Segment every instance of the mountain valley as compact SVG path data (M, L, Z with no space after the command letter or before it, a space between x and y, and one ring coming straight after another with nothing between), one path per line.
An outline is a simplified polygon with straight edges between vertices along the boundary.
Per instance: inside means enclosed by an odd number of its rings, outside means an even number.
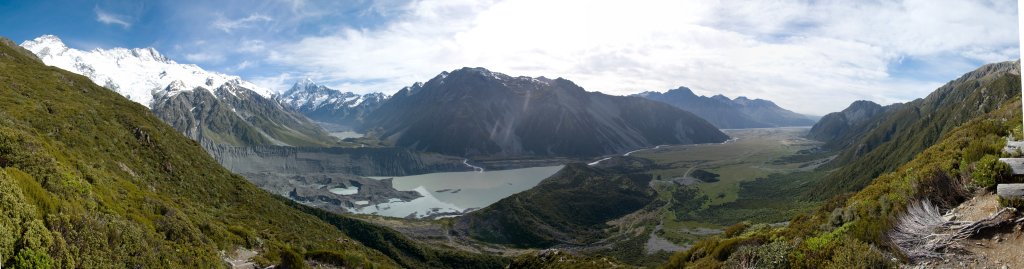
M917 100L883 105L865 99L819 118L790 111L764 99L696 96L688 87L622 96L589 91L567 79L508 75L478 67L451 70L388 94L343 92L306 78L285 89L268 89L236 77L173 61L152 48L77 50L50 34L20 43L0 38L0 209L0 265L13 268L234 267L237 263L267 268L510 268L843 268L951 265L948 260L967 256L974 266L1000 265L1007 261L987 263L977 255L1006 255L958 243L991 244L1002 252L1024 225L1013 204L994 195L994 185L1024 182L1001 158L1021 157L1006 142L1024 138L1020 96L1020 61L990 63L964 74ZM998 227L943 241L949 248L920 248L943 229L975 225L1005 206L1010 220ZM935 234L919 234L921 224Z

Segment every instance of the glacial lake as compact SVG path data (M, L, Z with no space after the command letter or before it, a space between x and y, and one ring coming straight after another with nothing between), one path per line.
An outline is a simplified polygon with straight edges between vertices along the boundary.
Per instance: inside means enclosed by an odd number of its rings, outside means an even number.
M382 204L370 205L352 211L357 213L374 214L397 217L404 217L414 214L418 217L424 217L434 214L455 214L470 209L479 209L489 205L513 194L527 190L535 186L542 180L552 175L561 169L563 165L479 172L447 172L398 177L371 177L376 179L393 178L393 185L395 189L405 191L416 191L425 196L408 202L396 201Z

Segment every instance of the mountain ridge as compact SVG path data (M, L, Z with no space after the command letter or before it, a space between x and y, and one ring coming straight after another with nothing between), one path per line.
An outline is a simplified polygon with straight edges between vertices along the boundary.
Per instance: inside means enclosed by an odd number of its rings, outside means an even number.
M702 119L688 112L666 105L637 97L612 96L587 91L568 80L509 76L482 68L463 68L449 72L443 72L426 82L403 88L366 118L365 130L394 145L459 156L497 155L501 156L540 155L595 156L616 153L663 144L679 144L721 142L727 139L725 135Z
M207 140L236 146L261 145L327 146L337 143L335 138L297 112L286 109L278 103L270 100L270 91L234 76L204 70L196 65L178 63L164 56L152 48L134 48L95 49L87 52L68 47L57 36L46 35L23 42L21 46L31 51L46 64L86 76L92 81L150 109L181 132L196 140Z
M345 131L354 130L362 125L364 116L376 109L390 97L386 94L375 92L361 95L350 92L345 92L320 85L307 78L295 83L289 90L279 94L275 94L273 99L300 112L316 122L321 122L335 125L335 131Z
M692 90L686 87L680 87L663 92L648 91L633 95L669 104L679 108L693 113L709 121L717 127L725 129L778 127L799 126L809 126L814 124L813 117L793 112L780 107L773 102L762 99L750 99L744 96L740 96L732 99L720 94L709 97L696 95Z

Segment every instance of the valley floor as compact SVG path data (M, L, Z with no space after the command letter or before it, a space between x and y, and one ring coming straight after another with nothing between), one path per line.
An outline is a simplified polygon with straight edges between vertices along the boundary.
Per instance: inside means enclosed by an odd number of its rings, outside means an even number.
M810 128L774 128L727 130L727 134L734 138L727 143L667 146L632 152L629 156L653 160L657 168L648 172L654 175L655 180L651 183L663 205L654 208L644 209L609 222L610 235L604 240L588 246L560 246L556 248L578 253L606 255L636 265L654 265L662 263L671 253L688 248L690 244L705 237L721 233L725 226L722 219L695 219L676 216L689 210L703 211L713 206L718 206L737 201L741 196L741 183L749 182L772 175L812 170L831 156L794 161L781 161L800 153L813 149L818 146L819 142L802 138ZM415 220L373 216L361 216L360 218L392 228L412 238L433 244L475 252L491 253L513 256L538 250L517 249L480 242L452 232L450 220ZM698 170L718 174L717 182L703 181L692 175ZM672 195L680 188L696 189L696 196L685 199ZM695 208L681 209L680 203L697 203ZM785 221L790 217L783 214L772 222ZM697 196L707 197L701 201Z
M749 182L775 174L783 174L801 171L809 171L826 161L830 156L815 159L795 161L782 161L784 157L792 156L800 152L814 149L821 143L803 138L809 129L805 127L794 127L790 128L765 128L724 130L735 140L720 144L686 145L665 147L635 153L631 156L654 160L660 167L650 172L661 179L658 183L662 198L669 202L673 200L672 194L677 190L671 186L679 184L695 188L708 199L687 211L699 211L737 201L741 196L741 183ZM710 235L721 233L722 220L704 218L700 219L688 218L676 215L684 212L678 207L674 211L671 204L662 209L658 223L647 246L650 253L658 250L673 251L678 250L693 242ZM698 169L720 175L717 182L706 182L698 179L692 175ZM773 221L781 222L787 220L789 216L781 216ZM669 245L665 242L675 242L675 245Z

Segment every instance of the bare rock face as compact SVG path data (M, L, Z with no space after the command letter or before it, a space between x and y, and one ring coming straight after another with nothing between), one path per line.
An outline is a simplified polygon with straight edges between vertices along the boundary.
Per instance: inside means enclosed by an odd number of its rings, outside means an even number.
M463 159L434 153L413 152L407 149L397 148L322 148L313 147L307 148L280 146L266 146L238 147L209 143L202 143L207 151L226 168L238 174L259 173L305 174L310 173L337 173L364 176L400 176L438 172L467 171L473 170L463 163Z

